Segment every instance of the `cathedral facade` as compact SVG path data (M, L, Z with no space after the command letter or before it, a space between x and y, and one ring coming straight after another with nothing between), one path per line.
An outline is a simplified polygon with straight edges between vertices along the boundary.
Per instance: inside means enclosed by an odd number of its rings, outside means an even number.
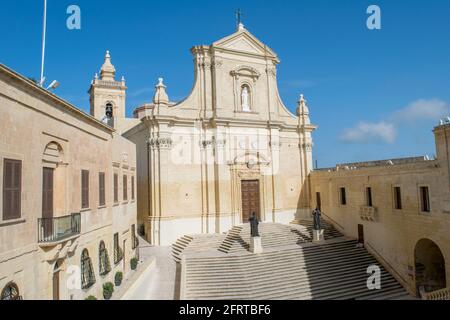
M182 102L176 103L170 100L163 79L159 79L152 102L138 107L134 112L134 119L125 119L123 111L125 91L125 82L116 82L111 75L115 70L107 54L100 78L96 77L91 88L91 113L101 120L108 108L116 111L111 119L116 129L137 145L138 223L147 240L154 245L169 245L185 234L202 234L227 232L231 227L247 222L251 215L256 214L261 221L288 223L297 217L310 213L310 195L307 177L312 168L312 133L316 127L310 123L308 107L303 96L299 100L296 115L292 114L281 100L277 86L277 66L280 61L271 49L256 38L241 24L236 32L208 46L195 46L191 50L194 59L195 83L190 95ZM109 89L100 86L109 83Z

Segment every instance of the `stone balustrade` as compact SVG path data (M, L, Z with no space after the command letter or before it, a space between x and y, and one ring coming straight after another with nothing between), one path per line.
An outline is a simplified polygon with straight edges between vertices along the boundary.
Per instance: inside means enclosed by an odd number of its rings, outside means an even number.
M376 209L375 207L367 206L361 206L360 209L360 218L365 221L372 221L372 222L376 221Z
M450 300L450 287L443 289L427 293L423 294L422 299L425 300Z

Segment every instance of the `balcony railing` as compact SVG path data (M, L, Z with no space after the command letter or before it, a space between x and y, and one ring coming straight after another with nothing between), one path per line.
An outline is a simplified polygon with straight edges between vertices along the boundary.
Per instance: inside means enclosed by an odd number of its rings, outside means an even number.
M360 209L360 218L365 221L372 221L370 222L376 221L376 208L369 206L361 206Z
M68 216L49 218L38 218L38 243L52 243L62 241L77 235L80 234L81 228L81 213L75 213Z
M450 300L450 287L448 288L447 288L423 294L422 299L425 300Z

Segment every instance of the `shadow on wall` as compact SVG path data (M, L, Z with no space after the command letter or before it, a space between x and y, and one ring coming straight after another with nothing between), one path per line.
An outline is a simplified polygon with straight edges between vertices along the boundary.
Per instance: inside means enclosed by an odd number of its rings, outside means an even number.
M446 287L446 279L445 260L441 251L437 244L428 239L422 239L416 244L415 251L415 278L417 294L419 297L421 292L430 292L442 289Z

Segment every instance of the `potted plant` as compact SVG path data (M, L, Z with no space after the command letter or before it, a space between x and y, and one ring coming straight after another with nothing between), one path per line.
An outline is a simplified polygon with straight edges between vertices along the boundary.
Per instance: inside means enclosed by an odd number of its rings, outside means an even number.
M103 295L105 300L110 300L114 291L114 284L110 282L108 282L103 285Z
M132 258L130 261L130 265L132 270L136 270L137 268L138 263L138 259L136 258Z
M118 271L115 275L115 284L116 286L120 286L122 282L123 278L123 273L119 271L119 273Z
M84 299L87 300L97 300L97 298L95 296L91 295L86 298Z

